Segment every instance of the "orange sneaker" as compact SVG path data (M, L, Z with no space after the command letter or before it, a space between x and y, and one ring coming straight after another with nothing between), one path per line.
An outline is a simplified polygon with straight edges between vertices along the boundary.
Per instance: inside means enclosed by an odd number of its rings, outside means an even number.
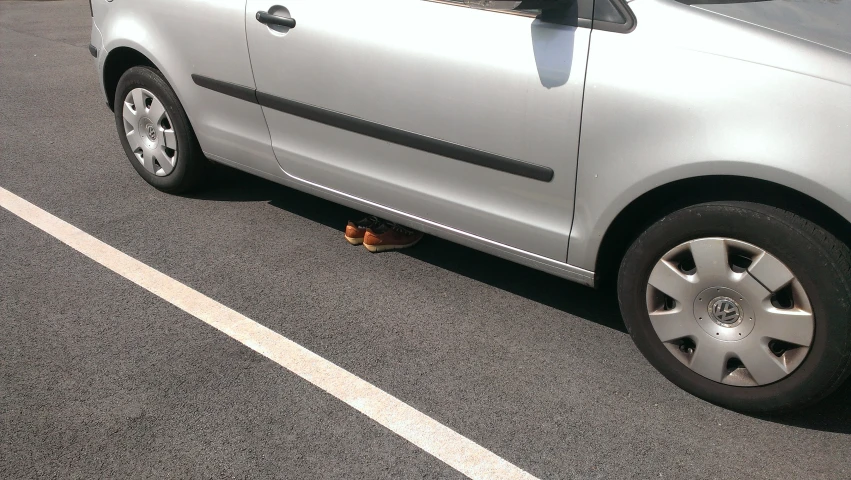
M382 225L383 221L374 216L369 216L357 222L348 221L345 231L345 237L348 242L353 245L359 245L363 243L366 232L368 228L376 228Z
M363 245L372 253L389 250L400 249L413 246L423 238L424 234L390 222L386 222L378 226L367 228L363 241Z

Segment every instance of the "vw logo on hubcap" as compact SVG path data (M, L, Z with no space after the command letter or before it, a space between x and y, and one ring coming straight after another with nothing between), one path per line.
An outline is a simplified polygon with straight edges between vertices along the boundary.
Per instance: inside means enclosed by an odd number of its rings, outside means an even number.
M138 128L139 134L148 147L149 148L154 148L157 144L157 127L148 117L142 117L139 122Z
M741 319L741 308L731 297L718 297L709 302L708 309L710 315L713 320L721 326L730 327L737 325Z

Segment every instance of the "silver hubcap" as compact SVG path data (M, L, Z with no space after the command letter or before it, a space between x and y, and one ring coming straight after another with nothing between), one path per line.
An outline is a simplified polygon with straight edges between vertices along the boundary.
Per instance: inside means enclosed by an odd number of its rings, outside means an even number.
M660 340L678 360L700 375L717 382L739 386L757 386L776 382L793 372L803 361L813 340L815 325L811 307L805 291L790 269L775 257L756 246L730 238L703 238L684 243L670 250L655 265L648 280L647 305L651 323Z
M136 158L147 171L158 176L166 176L172 172L177 162L177 142L172 123L161 102L148 90L141 88L136 88L129 92L124 101L123 114L125 134L131 149Z

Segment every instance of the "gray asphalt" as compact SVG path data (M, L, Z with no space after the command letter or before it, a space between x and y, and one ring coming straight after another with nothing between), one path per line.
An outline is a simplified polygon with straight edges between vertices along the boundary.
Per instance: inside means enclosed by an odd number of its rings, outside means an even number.
M720 409L676 389L646 363L627 336L612 296L431 237L410 251L374 255L343 242L342 227L355 211L225 168L219 168L206 191L192 196L168 196L148 187L131 168L117 141L113 119L100 94L93 61L87 50L90 26L86 0L42 2L0 1L0 185L132 256L290 338L392 394L540 478L851 478L851 384L809 411L781 418L755 418ZM461 474L291 373L90 260L0 208L0 478L153 478L460 478Z

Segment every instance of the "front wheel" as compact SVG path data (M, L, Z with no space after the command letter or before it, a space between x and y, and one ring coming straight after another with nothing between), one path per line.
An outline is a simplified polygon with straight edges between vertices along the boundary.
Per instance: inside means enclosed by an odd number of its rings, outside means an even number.
M649 361L669 380L698 397L731 409L756 413L779 413L812 404L840 386L851 370L851 254L848 247L823 229L790 212L760 204L745 202L713 202L685 208L660 219L636 239L622 261L618 281L618 296L624 318L634 342Z
M130 162L139 175L154 187L169 193L181 193L197 187L209 165L203 154L184 110L173 90L159 71L145 66L137 66L126 71L118 82L115 99L115 120L120 140Z

